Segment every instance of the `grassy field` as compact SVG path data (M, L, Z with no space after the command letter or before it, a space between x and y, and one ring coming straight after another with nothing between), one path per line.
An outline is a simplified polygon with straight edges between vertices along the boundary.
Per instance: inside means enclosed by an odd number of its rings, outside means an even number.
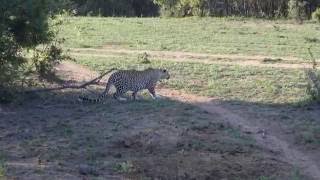
M60 35L66 39L65 47L100 47L114 45L124 48L137 49L178 51L197 52L219 54L263 55L265 56L294 57L309 59L307 48L311 46L316 58L320 59L320 24L308 23L301 25L286 21L274 21L250 19L218 18L103 18L75 17L73 18L68 18L69 23L65 23L62 28Z
M277 64L296 63L289 58L298 58L301 62L305 62L310 58L307 50L310 46L315 58L320 59L320 25L309 22L305 24L300 25L286 21L273 21L250 19L218 18L167 18L70 18L69 23L65 24L62 33L66 38L65 46L69 48L98 48L106 51L95 51L82 49L74 55L76 62L86 66L96 71L104 71L111 68L126 69L144 69L148 67L162 67L168 69L172 76L171 80L161 83L167 88L186 92L190 94L217 98L221 105L241 115L252 123L260 123L261 128L272 129L275 134L281 134L289 142L308 152L319 148L320 143L319 139L320 125L318 118L318 105L310 104L310 98L306 91L307 85L305 70L302 65L298 68L279 68ZM162 60L171 56L151 56L149 64L143 63L140 55L136 53L116 53L108 52L108 48L114 49L176 51L179 58L179 52L188 52L227 55L226 58L216 58L211 61L229 62L229 64L209 64L203 63L195 56L188 56L195 62L183 62L176 59ZM237 54L242 56L244 62L246 56L255 56L280 57L279 62L273 62L275 67L245 65L245 66L231 64L236 58L227 58Z
M201 95L212 97L218 97L227 100L254 102L268 104L298 104L308 100L308 96L306 92L306 78L303 70L295 69L282 69L268 68L246 67L227 65L211 65L199 63L190 63L174 62L155 60L151 60L151 64L144 64L136 57L128 56L103 58L86 56L78 56L75 60L79 63L91 67L91 69L103 71L111 68L126 69L144 69L148 67L162 67L168 69L172 77L169 81L165 82L166 86L173 89L182 90L186 92Z
M271 59L272 67L234 64L234 58L227 58L231 55L244 55L239 63L244 63L246 57L254 55L286 57L308 58L307 49L310 45L316 58L320 58L320 25L309 22L300 25L285 21L272 21L251 19L217 18L111 18L71 17L63 26L59 36L66 38L65 48L98 48L103 51L83 49L75 53L75 49L70 52L76 63L66 62L56 67L58 79L68 84L88 80L98 72L102 72L112 68L125 69L144 69L148 67L161 67L169 70L171 78L160 83L161 90L168 92L168 96L154 101L149 95L142 93L142 99L137 101L119 102L108 96L102 104L83 104L75 101L80 94L96 97L103 87L90 87L91 93L85 90L65 90L49 93L29 94L15 104L0 107L0 178L51 179L166 179L247 179L264 180L293 179L300 180L311 179L317 175L320 158L320 138L319 105L311 101L306 91L307 85L303 60L298 63L299 67L281 68L276 64L296 64L285 60ZM144 59L142 54L134 53L108 52L108 48L130 50L151 50L182 51L215 54L225 54L226 58L213 58L212 61L220 60L221 64L207 64L200 61L209 59L187 56L194 62L185 62L181 56L179 62L175 56L154 56ZM293 157L298 151L303 158ZM163 60L167 57L174 59Z
M171 74L171 79L162 83L165 87L184 91L188 93L211 97L219 98L228 104L233 104L242 106L249 110L248 114L257 114L267 121L271 119L276 122L281 122L287 125L289 124L288 129L293 130L296 143L303 145L319 146L320 142L317 137L320 131L320 124L317 120L317 115L318 111L307 111L303 108L299 108L299 106L305 107L310 101L309 96L306 91L307 84L305 74L303 69L260 68L254 67L246 67L226 65L210 65L199 63L187 63L152 60L150 64L144 64L136 57L129 56L101 58L86 56L76 56L76 62L102 72L112 68L125 69L144 69L148 67L162 67L168 69ZM269 112L273 112L271 116Z
M129 49L150 50L182 51L206 53L275 56L293 57L309 59L306 48L312 46L312 50L316 58L320 58L320 38L319 24L309 23L301 25L282 20L274 21L252 19L218 18L116 18L89 18L70 18L68 23L64 25L63 35L66 35L66 47L88 47L99 48L108 47ZM230 65L203 64L199 59L199 63L162 61L156 58L151 58L151 64L143 64L136 54L128 55L112 54L108 57L95 57L87 54L104 54L108 56L108 52L89 52L85 55L76 56L76 62L88 66L92 69L101 71L115 67L121 69L143 69L150 66L168 68L173 78L163 84L167 87L178 90L182 90L188 93L218 98L224 101L236 104L241 104L260 112L265 108L270 108L277 115L276 121L285 121L290 124L291 129L302 129L294 134L301 143L308 142L312 144L320 144L317 139L317 135L320 129L314 115L313 111L309 112L303 111L308 118L299 117L295 112L302 112L298 109L289 109L310 103L309 96L306 91L307 85L304 69L291 69ZM263 109L255 109L256 105Z

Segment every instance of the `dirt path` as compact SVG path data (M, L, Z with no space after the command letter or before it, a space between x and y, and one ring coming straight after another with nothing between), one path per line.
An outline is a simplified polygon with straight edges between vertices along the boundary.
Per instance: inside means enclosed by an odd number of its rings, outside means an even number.
M282 153L285 161L295 166L300 168L307 174L315 179L319 179L320 175L320 170L316 163L309 157L302 152L294 148L286 141L282 140L281 136L281 132L274 132L270 131L270 127L266 127L263 125L253 125L251 120L245 119L238 115L225 108L220 106L214 98L210 98L182 93L178 91L166 89L160 89L160 94L167 97L184 102L198 105L201 108L212 114L219 114L225 121L231 123L234 127L239 127L245 132L251 134L258 144L267 149L273 152L278 152Z
M235 127L239 127L245 132L253 137L259 145L272 152L278 153L282 154L283 158L282 160L289 163L297 168L307 175L312 177L315 179L319 179L320 175L320 170L317 164L312 159L312 157L310 157L303 152L294 147L283 139L283 133L281 132L272 131L271 127L267 127L254 121L254 119L246 119L239 115L234 113L228 109L219 105L219 101L213 98L199 96L188 94L174 90L166 89L161 88L157 90L159 94L168 98L179 101L196 105L202 109L214 115L218 114L222 118L227 122L231 124ZM63 72L68 72L69 76L82 79L87 79L90 77L97 75L97 73L89 70L79 65L69 62L65 62L58 66L58 71Z
M199 62L207 64L217 64L230 65L249 66L262 67L283 68L290 69L307 68L311 68L311 65L307 63L303 60L298 58L288 57L280 57L255 56L235 55L211 54L196 53L184 52L160 51L138 50L133 50L113 48L105 48L101 49L89 48L71 48L71 55L78 56L84 56L105 57L125 55L136 55L144 53L148 54L150 58L154 58L168 61L183 62Z

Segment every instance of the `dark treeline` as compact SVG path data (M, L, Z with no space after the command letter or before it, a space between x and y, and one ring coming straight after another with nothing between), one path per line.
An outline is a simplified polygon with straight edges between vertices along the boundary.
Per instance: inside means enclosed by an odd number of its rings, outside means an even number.
M287 16L288 12L288 0L206 0L203 6L200 10L200 15L202 16L206 15L213 16L240 16L271 17L283 17Z
M290 5L295 4L295 8L299 9L301 15L308 17L311 17L312 12L320 5L320 0L155 0L155 2L161 6L162 13L171 16L186 16L190 15L207 16L234 16L257 17L273 18L284 17L288 17L290 11L292 11Z
M154 3L153 0L70 0L68 4L69 4L68 8L71 8L76 11L77 16L78 15L85 16L89 15L92 16L129 16L127 17L136 16L158 16L159 14L159 6Z
M184 16L235 16L258 17L273 18L284 17L288 17L290 8L295 7L300 9L299 13L307 18L310 18L312 14L320 4L320 0L67 0L69 5L68 8L75 10L77 15L108 16L158 16L158 15L183 17Z

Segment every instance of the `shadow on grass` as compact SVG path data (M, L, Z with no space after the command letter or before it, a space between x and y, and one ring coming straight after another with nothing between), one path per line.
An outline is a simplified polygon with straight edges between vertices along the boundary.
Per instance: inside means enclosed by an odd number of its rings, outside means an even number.
M309 101L304 101L299 103L291 104L268 104L248 102L238 101L220 101L221 106L222 106L232 110L245 118L252 119L256 121L264 123L266 127L271 126L275 130L292 137L290 140L293 144L299 145L309 150L320 149L320 108L320 104L315 102Z
M143 100L123 102L119 102L111 98L107 98L104 104L79 104L76 100L81 91L63 91L61 92L26 97L22 104L8 106L1 111L0 122L0 152L7 158L5 163L7 177L41 178L76 179L86 176L113 179L120 179L124 177L136 179L146 178L175 179L203 179L218 178L239 179L290 178L297 175L295 168L282 161L281 155L273 152L269 152L256 145L251 137L223 121L219 115L208 113L193 105L166 99L154 101L145 95ZM259 115L268 117L277 118L283 111L287 112L280 119L290 120L305 110L288 108L285 104L274 107L236 101L220 102L222 106L230 108L235 111L247 109L246 113L253 113L259 110ZM275 113L270 116L270 112Z

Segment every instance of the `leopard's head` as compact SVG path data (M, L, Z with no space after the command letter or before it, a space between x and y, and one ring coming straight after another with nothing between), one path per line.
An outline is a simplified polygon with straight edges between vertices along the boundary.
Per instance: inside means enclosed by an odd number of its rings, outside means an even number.
M158 69L158 72L160 79L169 79L170 78L170 74L169 74L168 70L164 69Z
M166 69L161 69L150 68L146 69L147 72L152 74L160 80L163 79L168 79L170 78L170 74L169 73Z

